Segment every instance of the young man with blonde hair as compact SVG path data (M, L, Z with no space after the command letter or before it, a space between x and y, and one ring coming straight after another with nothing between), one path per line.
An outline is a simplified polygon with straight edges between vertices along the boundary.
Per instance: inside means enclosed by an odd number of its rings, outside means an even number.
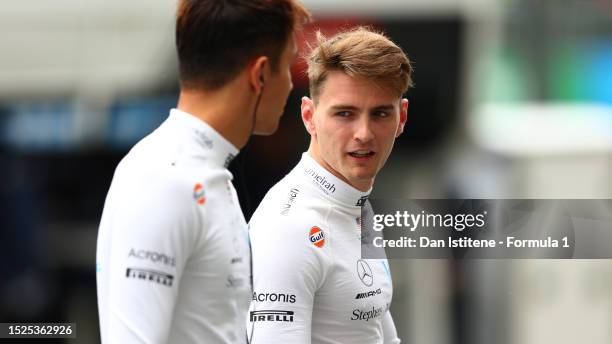
M292 87L290 68L296 53L294 33L309 16L308 12L295 0L179 0L176 28L176 42L180 71L181 90L177 106L162 125L137 144L118 165L106 201L99 229L97 248L97 280L101 343L224 343L246 343L246 331L243 320L247 312L251 294L248 232L227 167L252 134L268 135L275 131L288 95Z
M393 321L388 310L392 296L392 282L386 259L361 259L360 208L365 205L376 175L386 162L395 140L402 132L407 118L408 100L401 97L410 86L412 70L409 60L399 47L383 35L364 28L356 28L327 39L318 34L318 45L307 59L311 98L302 98L301 116L311 138L309 149L295 168L268 192L249 223L252 244L254 288L247 326L252 343L399 343Z

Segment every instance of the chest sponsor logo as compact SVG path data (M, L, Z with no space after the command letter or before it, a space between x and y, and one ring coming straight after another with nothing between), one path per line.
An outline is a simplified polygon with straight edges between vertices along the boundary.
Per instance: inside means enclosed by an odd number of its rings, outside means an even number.
M325 238L324 233L319 227L315 226L313 226L310 230L309 235L309 239L312 244L320 248L324 246L325 242Z
M296 303L296 295L292 294L276 293L261 293L253 292L252 302L275 302L292 303Z
M380 288L378 288L378 289L366 292L360 293L357 294L355 298L356 299L364 299L373 296L382 294L382 292Z
M202 184L198 183L194 185L193 196L196 201L199 205L204 205L206 200L204 188L203 188Z
M321 175L318 174L315 170L311 168L307 168L306 170L305 168L305 173L312 178L313 182L321 188L324 192L328 194L332 194L336 191L335 184L332 183L325 179L325 176Z
M373 308L367 310L355 309L353 311L350 319L354 321L357 320L365 320L366 322L370 320L370 319L374 319L383 315L387 308L382 306L380 307L376 307L378 308L372 307Z
M226 286L230 288L239 288L243 286L244 286L245 282L243 278L237 277L233 275L229 275L227 279Z
M160 263L169 266L175 266L175 258L159 252L131 248L128 255L129 258L133 258L151 261L155 263Z
M368 287L372 286L373 282L373 274L371 269L368 263L361 259L357 261L357 267L356 265L357 274L362 283Z
M365 204L368 198L368 196L363 196L357 201L356 206L363 207Z
M174 276L162 272L151 270L136 268L127 268L126 273L126 278L131 278L148 281L160 284L166 286L171 287L173 283Z
M260 322L264 321L269 322L293 322L294 318L294 311L274 310L263 310L259 311L250 311L250 322Z
M280 214L283 215L287 215L296 199L300 191L300 190L296 188L292 188L289 192L288 197L284 204L282 205Z

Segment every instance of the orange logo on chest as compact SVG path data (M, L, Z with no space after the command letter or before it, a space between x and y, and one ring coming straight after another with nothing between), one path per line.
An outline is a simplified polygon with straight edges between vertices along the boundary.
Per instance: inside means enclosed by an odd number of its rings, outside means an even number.
M318 227L315 226L310 229L309 235L309 239L311 243L317 247L323 247L325 243L325 236L323 231Z
M205 193L202 184L198 183L194 186L194 188L193 197L199 205L204 205L204 204L206 200Z

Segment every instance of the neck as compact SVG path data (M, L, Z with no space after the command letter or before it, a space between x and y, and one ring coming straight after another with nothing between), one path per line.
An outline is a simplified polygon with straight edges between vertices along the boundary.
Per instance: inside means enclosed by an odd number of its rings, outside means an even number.
M194 90L181 89L177 107L180 110L186 112L205 122L236 147L236 148L241 149L245 146L251 134L252 120L250 117L252 115L256 100L256 95L247 87L241 87L240 83L235 80L220 89L212 91ZM238 98L245 101L236 101Z
M373 185L374 179L360 180L350 180L343 175L337 171L329 164L323 159L317 146L312 139L308 151L309 155L319 164L326 170L332 174L336 177L358 190L362 192L366 192L371 189Z

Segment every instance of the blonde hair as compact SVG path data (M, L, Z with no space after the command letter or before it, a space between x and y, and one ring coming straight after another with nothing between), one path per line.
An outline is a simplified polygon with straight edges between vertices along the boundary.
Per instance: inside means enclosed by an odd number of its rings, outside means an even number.
M359 76L373 81L391 91L397 93L398 97L405 93L412 84L412 75L413 69L410 61L401 48L384 35L365 27L359 27L342 32L330 38L326 38L318 31L316 38L318 43L307 58L310 95L316 102L329 71L341 71L352 77Z

